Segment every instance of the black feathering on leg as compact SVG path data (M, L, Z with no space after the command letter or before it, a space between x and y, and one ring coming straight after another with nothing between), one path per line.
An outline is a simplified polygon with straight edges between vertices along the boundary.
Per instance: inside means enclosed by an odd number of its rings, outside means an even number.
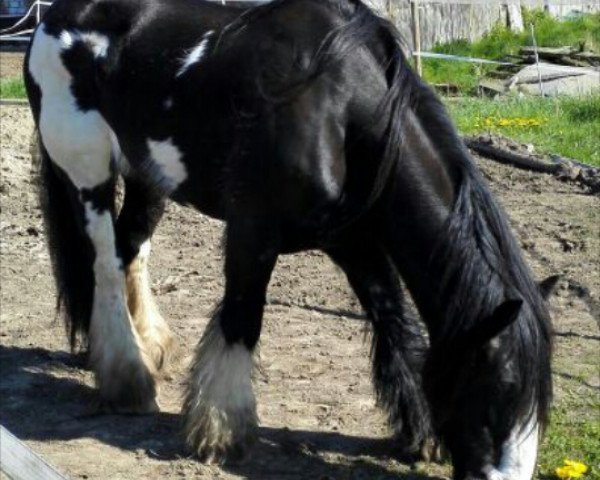
M427 345L419 324L406 313L401 317L397 315L390 315L385 318L374 319L373 335L371 351L372 363L372 375L378 403L388 414L389 422L396 432L403 453L409 455L416 454L431 435L429 408L422 389L421 374L427 349Z
M421 449L431 436L428 404L422 389L421 373L427 349L427 342L420 323L416 316L406 312L401 284L397 272L383 250L363 247L362 245L373 245L368 241L356 241L349 244L328 249L327 253L344 270L352 287L372 323L373 333L371 350L372 366L372 376L378 405L387 412L390 426L394 429L400 448L400 456L412 458L420 454Z

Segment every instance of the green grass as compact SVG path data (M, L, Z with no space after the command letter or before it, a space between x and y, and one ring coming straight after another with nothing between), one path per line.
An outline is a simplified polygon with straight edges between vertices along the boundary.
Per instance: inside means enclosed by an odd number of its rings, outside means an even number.
M552 410L550 425L541 447L538 462L540 466L540 478L555 478L554 471L566 459L578 461L587 465L589 469L583 478L585 480L600 479L600 403L597 396L590 392L588 400L580 395L571 397L564 400Z
M26 98L26 94L24 84L22 78L2 78L0 81L0 99L22 99Z
M581 97L540 98L536 97L526 98L503 98L495 100L472 98L462 98L447 102L449 110L461 133L469 135L489 132L506 136L520 142L534 145L538 152L556 154L600 167L600 95ZM512 124L515 120L519 123L540 123L540 125L519 126ZM501 126L502 122L510 125Z
M588 50L600 52L600 14L588 14L561 21L556 19L542 11L530 11L524 10L524 22L527 27L524 32L517 33L498 23L492 30L479 40L471 43L465 40L459 40L446 44L438 45L433 48L434 52L496 60L501 59L509 54L517 54L520 47L532 45L529 27L530 22L534 24L538 46L549 47L572 46L582 50ZM450 83L456 85L464 92L471 91L476 87L479 78L486 72L497 68L492 66L431 59L423 59L423 75L426 80L432 83Z

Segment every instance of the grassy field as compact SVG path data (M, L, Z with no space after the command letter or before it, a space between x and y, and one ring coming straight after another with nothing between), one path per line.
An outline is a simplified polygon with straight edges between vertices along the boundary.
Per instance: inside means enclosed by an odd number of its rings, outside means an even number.
M489 132L503 135L520 142L534 145L539 153L551 153L575 159L585 163L600 166L600 95L575 98L566 97L560 98L503 98L495 100L475 98L463 98L447 101L447 105L461 133L466 134L476 134Z
M22 99L26 98L25 88L23 82L21 78L2 78L0 81L0 99Z
M541 11L530 11L524 10L524 22L527 27L531 22L535 27L536 39L539 46L548 47L571 46L582 49L600 52L600 14L588 14L570 19L560 21ZM517 54L521 46L530 46L532 41L529 29L521 33L515 33L503 25L499 24L481 39L475 42L460 40L434 47L433 52L495 60L499 60L509 54ZM482 74L496 67L485 65L481 66L476 64L429 59L423 59L423 75L426 80L432 83L450 83L458 86L460 90L466 93L474 90Z
M580 395L571 395L555 405L552 411L550 425L543 441L538 460L539 467L539 479L556 479L555 468L561 466L565 459L569 459L584 462L589 471L581 478L587 480L600 480L600 402L597 394L586 399Z

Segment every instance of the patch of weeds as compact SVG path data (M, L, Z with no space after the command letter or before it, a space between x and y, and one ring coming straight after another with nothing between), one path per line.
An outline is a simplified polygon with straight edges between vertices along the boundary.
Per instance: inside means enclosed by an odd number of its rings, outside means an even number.
M562 466L565 459L575 460L588 466L588 472L581 478L586 479L600 479L600 403L597 396L589 405L579 400L569 399L554 407L552 411L550 425L543 441L538 460L540 467L540 479L556 479L555 468Z
M542 47L551 47L570 46L580 50L600 51L600 13L583 14L564 20L559 20L542 10L523 10L524 23L527 27L532 23L535 29L537 44ZM434 46L433 52L462 56L467 56L492 60L501 60L508 55L516 55L521 47L532 45L531 35L528 27L522 32L514 32L500 22L479 40L472 42L463 39ZM480 78L497 67L492 66L423 58L423 77L431 83L450 83L458 86L463 93L474 92Z
M0 80L0 99L22 99L26 98L26 93L24 84L22 78L4 78Z
M534 145L540 153L556 154L600 167L600 95L571 98L564 97L556 98L503 98L495 100L474 98L464 98L447 102L450 113L461 133L468 135L486 133L493 133L506 136L520 142Z

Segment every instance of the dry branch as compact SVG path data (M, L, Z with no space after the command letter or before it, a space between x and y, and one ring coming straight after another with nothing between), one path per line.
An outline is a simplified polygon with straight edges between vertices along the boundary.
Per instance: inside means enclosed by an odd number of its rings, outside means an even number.
M467 147L481 156L524 170L555 175L559 179L565 181L573 181L588 188L592 194L600 193L600 168L594 167L556 155L550 155L551 163L544 162L536 156L514 152L498 146L490 136L482 135L478 137L467 137L463 139Z
M514 153L496 146L490 142L478 138L466 137L464 140L467 147L482 156L525 170L543 173L549 173L553 174L558 173L562 167L559 163L553 164L549 164L532 158L532 157Z

